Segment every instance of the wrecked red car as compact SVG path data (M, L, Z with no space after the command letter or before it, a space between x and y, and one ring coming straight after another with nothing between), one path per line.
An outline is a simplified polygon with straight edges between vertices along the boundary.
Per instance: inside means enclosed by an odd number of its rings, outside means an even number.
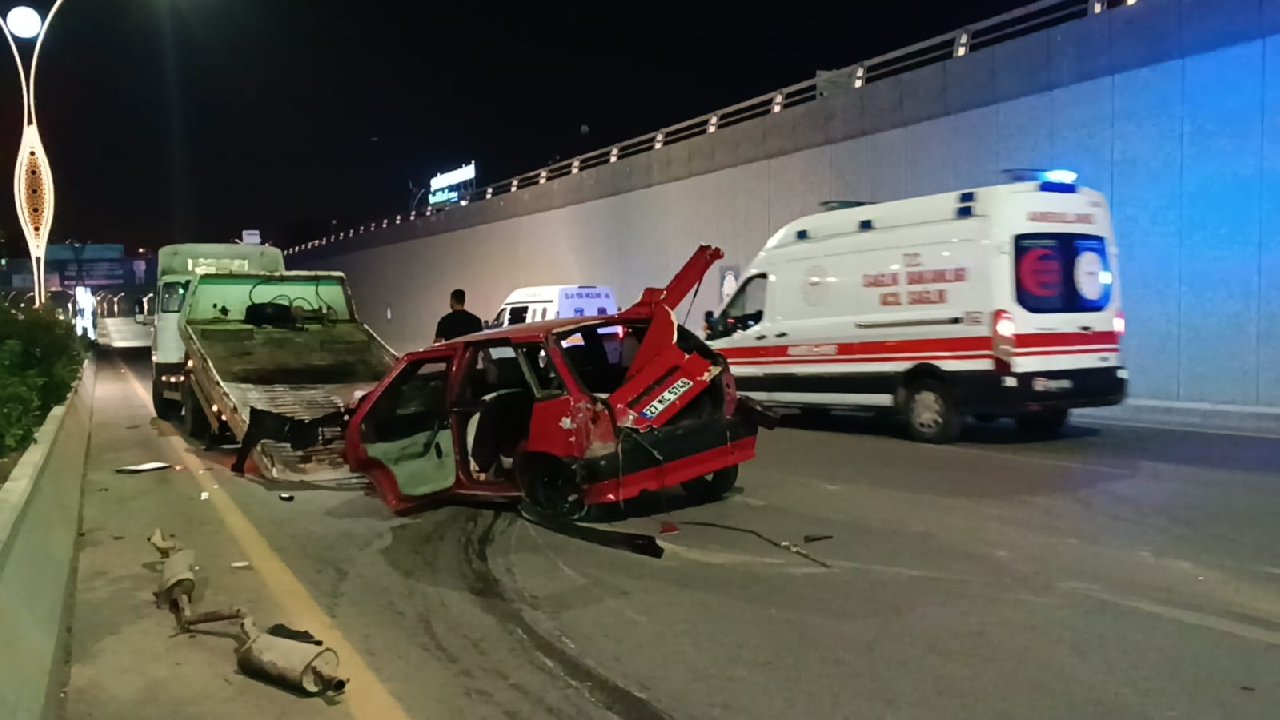
M735 485L739 464L754 458L758 429L775 427L777 417L748 398L738 396L727 361L676 321L675 310L722 254L718 248L700 247L666 288L649 288L635 305L614 316L560 319L512 326L472 335L403 356L391 373L359 401L347 429L345 452L351 470L368 476L378 494L394 512L409 512L441 499L520 500L541 513L560 520L580 520L599 507L626 502L644 492L679 486L700 501L720 498Z

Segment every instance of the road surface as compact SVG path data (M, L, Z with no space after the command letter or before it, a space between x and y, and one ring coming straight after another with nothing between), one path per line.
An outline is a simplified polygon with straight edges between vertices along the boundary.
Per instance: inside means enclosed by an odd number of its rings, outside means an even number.
M150 414L146 356L100 358L65 717L123 719L184 717L527 718L984 718L1274 718L1280 687L1280 440L1117 426L1076 426L1061 440L1023 443L1010 427L978 427L956 446L909 444L887 429L854 418L767 433L729 500L690 508L678 494L633 510L613 528L653 534L668 520L680 531L661 537L666 557L656 560L548 532L499 509L452 507L397 520L358 488L279 486L231 476L228 454L191 448ZM291 696L235 674L231 640L213 635L174 636L172 621L149 604L154 553L141 540L158 524L181 535L204 561L205 604L250 604L262 618L306 629L338 647L353 685L337 704ZM117 466L158 459L185 467L134 477L112 473Z

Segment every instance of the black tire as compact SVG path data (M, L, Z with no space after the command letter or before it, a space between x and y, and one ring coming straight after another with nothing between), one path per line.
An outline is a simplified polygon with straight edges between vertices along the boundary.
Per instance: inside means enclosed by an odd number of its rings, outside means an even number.
M571 469L559 460L548 457L535 457L516 463L519 468L519 482L523 490L525 500L537 514L554 522L597 522L606 519L615 506L608 505L587 505L585 501L585 490L580 487Z
M164 397L163 392L163 386L158 378L153 378L152 389L153 409L157 418L168 421L176 420L181 415L181 405Z
M708 503L716 501L722 498L735 486L739 472L739 466L735 465L718 471L707 477L696 478L683 483L681 487L688 496L699 503Z
M964 418L956 409L950 392L944 384L936 380L926 379L915 382L908 388L904 411L904 415L911 438L916 441L934 444L944 444L952 442L958 438L963 428Z
M183 387L182 394L183 398L182 409L182 428L185 435L194 440L205 440L211 435L211 426L208 418L195 396L195 392L188 380Z
M1027 434L1042 437L1051 437L1057 435L1066 424L1069 416L1069 410L1046 410L1019 416L1016 420L1019 430Z

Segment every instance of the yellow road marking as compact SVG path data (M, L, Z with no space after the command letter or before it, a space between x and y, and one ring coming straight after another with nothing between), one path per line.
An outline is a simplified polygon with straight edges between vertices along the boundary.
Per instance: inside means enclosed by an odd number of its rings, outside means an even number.
M186 470L209 495L209 500L253 567L257 569L273 599L290 613L293 622L325 640L339 655L343 674L350 678L350 685L343 697L343 703L355 720L409 720L409 716L379 680L361 656L341 632L332 618L325 612L252 523L225 492L219 492L211 474L200 474L204 462L192 453L181 437L160 437L183 461ZM151 403L151 394L117 358L119 365L139 396L147 403Z

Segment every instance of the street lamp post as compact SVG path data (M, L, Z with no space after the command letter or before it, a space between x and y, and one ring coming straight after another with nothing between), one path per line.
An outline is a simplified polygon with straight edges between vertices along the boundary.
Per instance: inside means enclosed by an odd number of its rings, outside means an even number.
M23 111L23 130L14 176L14 196L20 224L31 254L35 301L37 306L42 305L46 296L44 272L46 243L50 232L54 213L54 189L51 168L41 140L36 117L35 84L39 56L49 25L64 0L56 0L43 22L36 10L23 6L12 8L0 25L13 53L22 87ZM30 63L30 73L26 71L14 37L36 40Z

